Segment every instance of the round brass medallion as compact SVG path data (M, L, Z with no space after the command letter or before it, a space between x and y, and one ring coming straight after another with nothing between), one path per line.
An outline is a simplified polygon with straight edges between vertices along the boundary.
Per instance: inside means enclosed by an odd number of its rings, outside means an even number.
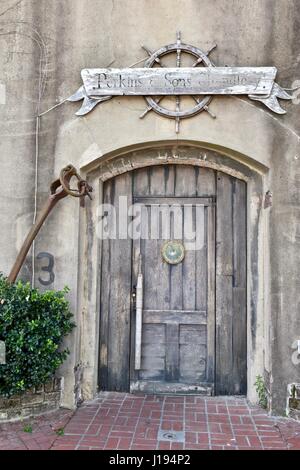
M163 244L162 249L162 251L161 249L163 260L169 264L175 265L178 264L183 261L185 254L185 249L182 243L178 241L168 241Z

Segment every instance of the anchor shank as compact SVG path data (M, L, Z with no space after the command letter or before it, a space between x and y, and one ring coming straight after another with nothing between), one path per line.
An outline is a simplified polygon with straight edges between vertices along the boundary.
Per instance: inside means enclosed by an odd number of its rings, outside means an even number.
M54 195L50 195L41 212L36 222L32 227L29 232L25 240L14 264L8 277L8 282L13 283L15 282L23 264L30 249L34 240L39 232L44 223L46 219L53 209L59 200L68 195L65 192L64 194Z
M70 195L74 197L78 197L82 200L87 196L91 198L92 187L84 180L80 176L73 165L68 165L67 167L63 168L60 174L60 179L55 180L50 186L50 193L48 198L34 224L31 228L23 244L15 262L7 279L10 284L15 282L30 249L35 239L48 216L59 201ZM78 180L77 186L79 188L76 190L70 188L70 182L73 176Z

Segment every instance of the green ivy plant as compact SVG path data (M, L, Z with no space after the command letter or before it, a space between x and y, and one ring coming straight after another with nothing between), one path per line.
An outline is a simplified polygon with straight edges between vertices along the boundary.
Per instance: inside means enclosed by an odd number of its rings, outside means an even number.
M0 340L5 341L6 355L6 363L0 366L0 395L7 397L20 394L36 386L40 386L53 377L56 370L64 361L69 353L68 349L60 348L64 336L71 332L75 324L71 321L72 315L67 297L68 288L61 291L48 291L42 292L33 288L27 283L19 282L11 285L4 276L0 273Z
M258 375L256 378L255 386L258 397L258 402L261 407L265 409L269 408L268 407L268 402L267 391L264 380L263 379L261 375Z

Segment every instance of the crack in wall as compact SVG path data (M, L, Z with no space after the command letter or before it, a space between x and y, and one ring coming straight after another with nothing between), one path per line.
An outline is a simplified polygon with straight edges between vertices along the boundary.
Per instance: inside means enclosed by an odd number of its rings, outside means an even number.
M1 13L0 12L0 16L3 16L4 15L9 11L14 9L24 1L25 0L20 0L18 1L13 5L9 7Z

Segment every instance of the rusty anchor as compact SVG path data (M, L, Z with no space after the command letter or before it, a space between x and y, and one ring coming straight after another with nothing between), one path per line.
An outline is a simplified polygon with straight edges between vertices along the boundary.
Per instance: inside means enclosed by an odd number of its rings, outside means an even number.
M63 199L69 195L71 196L80 198L80 202L81 206L84 206L84 199L86 195L91 199L91 193L93 189L78 173L76 169L73 165L69 164L61 170L59 178L52 182L50 186L50 193L47 201L43 207L35 223L30 230L24 242L15 262L7 279L9 283L14 283L19 273L33 242L45 221L53 209L60 200ZM71 188L70 184L72 178L77 178L77 188Z

